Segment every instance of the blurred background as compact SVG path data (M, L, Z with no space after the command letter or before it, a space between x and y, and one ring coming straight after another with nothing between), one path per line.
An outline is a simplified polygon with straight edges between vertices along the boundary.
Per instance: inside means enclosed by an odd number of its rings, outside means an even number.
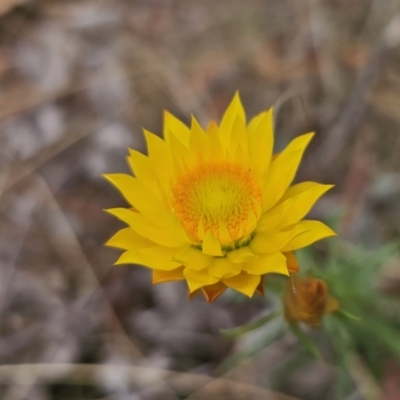
M372 399L391 400L400 399L400 262L396 245L389 250L385 246L400 239L400 0L67 0L0 0L0 400L67 400L290 399ZM241 325L266 314L280 302L276 295L249 299L228 292L210 306L200 297L188 302L185 283L174 283L152 286L149 270L132 266L112 267L119 253L102 245L122 225L102 210L125 205L120 195L100 177L102 173L127 172L127 146L145 151L141 126L160 135L164 108L188 123L192 112L205 125L210 118L219 118L236 90L240 91L249 118L274 104L276 108L276 150L301 133L317 131L296 180L316 180L337 185L314 208L311 218L326 220L339 232L339 239L324 241L302 257L304 269L313 263L323 270L334 265L328 274L336 296L344 307L370 316L370 324L355 332L351 322L343 323L343 331L325 325L321 330L305 330L324 356L318 362L303 349L295 336L278 321L232 340L221 337L220 330Z

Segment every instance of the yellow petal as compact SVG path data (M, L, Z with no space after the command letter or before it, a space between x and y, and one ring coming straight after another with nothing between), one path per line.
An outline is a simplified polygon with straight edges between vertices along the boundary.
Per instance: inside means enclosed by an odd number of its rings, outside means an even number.
M151 218L164 218L167 211L163 206L162 202L140 181L138 179L126 174L104 174L103 177L105 178L115 186L132 206L141 213L145 214Z
M157 224L154 220L150 220L144 217L143 215L125 208L114 208L106 210L106 211L131 226L136 232L140 232L143 237L150 238L154 242L169 247L178 247L187 244L187 240L182 229L176 224L174 222L173 218L158 221Z
M282 197L291 183L295 175L303 155L305 149L313 136L312 132L311 134L302 135L293 140L278 156L271 164L263 187L264 199L264 204L263 209L267 210L273 207Z
M203 241L205 236L205 232L203 219L200 219L197 230L197 236L200 241Z
M214 161L220 161L224 160L225 155L225 151L222 145L218 135L218 126L214 123L210 124L209 128L207 130L207 134L209 142L210 150L213 162Z
M289 188L285 194L283 199L288 198L284 203L290 201L291 204L285 212L283 217L276 226L276 229L280 229L293 224L297 222L301 219L306 216L316 201L326 192L334 186L332 185L325 185L312 182L303 182Z
M250 152L253 165L259 169L262 176L267 171L270 163L273 150L274 141L273 128L273 107L268 112L264 113L254 130L249 131Z
M301 230L302 232L287 243L281 250L285 252L294 250L302 248L307 246L319 240L332 236L337 234L330 228L321 222L312 220L303 220L297 224L296 228L300 231Z
M157 270L153 269L152 272L152 284L156 284L161 283L174 281L181 280L185 279L185 276L183 274L183 267L181 267L168 271Z
M207 135L217 135L219 127L218 124L213 120L212 119L207 127L206 131Z
M215 256L222 256L223 254L221 248L221 246L218 240L212 231L207 231L204 237L204 239L202 245L202 250L204 254Z
M132 228L123 228L116 233L105 245L108 246L117 248L125 250L142 248L154 246L155 243L144 237L135 232Z
M300 270L297 258L294 253L295 252L290 251L288 252L283 253L286 258L286 262L288 270L292 273L296 273Z
M184 175L186 171L184 165L181 164L180 160L178 160L175 156L173 159L173 174L176 182L176 180L177 180Z
M227 286L221 282L217 282L216 284L208 286L206 286L201 289L208 303L211 303L217 299L227 288Z
M213 285L219 281L219 278L209 275L208 270L199 270L199 271L187 268L184 268L184 275L186 278L188 283L190 294L201 288L205 286Z
M169 190L170 180L172 176L173 171L173 167L172 158L169 148L166 143L159 137L144 129L144 132L147 144L149 157L155 174L159 183L160 187L167 193Z
M248 169L250 164L249 161L248 150L248 146L246 143L245 145L239 144L239 146L236 151L236 152L233 157L233 162L240 164L245 168Z
M173 156L173 161L177 162L179 166L181 171L186 171L194 167L197 160L194 154L183 144L174 136L172 135L170 139L170 149ZM175 174L176 178L178 176ZM175 163L174 164L175 167Z
M250 235L252 231L253 232L256 227L258 222L258 218L255 215L253 211L253 210L250 209L248 213L245 230L244 232L244 236ZM258 203L254 202L255 205L258 205L256 204Z
M190 131L186 125L173 115L167 111L164 111L164 130L163 132L165 141L170 144L170 138L172 134L183 144L188 147L189 143Z
M181 266L180 264L172 260L175 253L181 251L181 249L177 249L160 246L152 246L154 247L132 250L127 251L122 254L115 264L115 265L128 264L137 264L145 266L153 269L162 270L172 270L177 268Z
M236 275L240 272L242 268L241 264L234 264L226 257L215 257L209 267L209 273L214 276L220 278L224 277L228 277Z
M261 280L261 275L255 275L249 274L245 272L241 272L240 274L229 278L224 278L222 281L225 285L238 291L249 297L252 297L259 284Z
M287 151L290 152L302 151L303 152L307 147L309 143L315 134L314 132L310 132L299 136L292 140L284 150L279 154L281 154Z
M280 201L282 202L290 198L294 198L298 196L308 192L310 190L321 184L314 182L309 181L305 181L291 186L288 188L283 196ZM323 186L328 186L332 187L335 185L322 185Z
M284 217L288 209L290 208L294 201L293 199L288 199L283 202L278 204L263 214L257 224L257 231L262 232L270 231L275 228L278 224Z
M237 116L234 121L232 125L231 132L231 136L227 150L230 157L233 161L239 147L247 151L247 143L248 141L246 128L245 123L241 117Z
M295 237L301 233L300 228L283 231L277 231L261 232L257 233L249 245L252 251L257 254L272 253L277 251L281 251L284 246Z
M208 160L210 156L210 148L209 141L208 137L196 119L192 116L191 134L189 142L191 151L195 154L198 160L203 162Z
M262 255L255 259L249 261L243 264L243 269L249 273L257 275L263 275L269 273L274 273L286 275L288 276L289 274L286 262L286 257L279 252L270 253L271 254Z
M230 250L227 254L227 258L233 263L241 263L246 262L257 257L248 246L245 246L238 249L231 251Z
M134 175L140 180L151 190L156 194L159 192L159 188L158 184L150 159L145 155L133 149L129 149L129 156L127 157L128 163Z
M174 256L173 260L179 262L186 267L197 270L203 269L207 267L212 263L213 257L205 254L200 250L190 246L185 249L180 253Z
M252 118L247 127L248 132L249 136L252 136L254 133L260 122L264 117L266 113L267 112L262 112Z
M237 91L223 116L219 129L218 134L222 145L225 149L229 149L229 144L231 137L231 133L233 124L236 118L239 117L245 122L246 120L245 112L241 103L240 97Z
M232 242L233 240L228 230L228 229L224 223L220 221L219 224L219 229L218 234L219 242L222 244L227 244Z

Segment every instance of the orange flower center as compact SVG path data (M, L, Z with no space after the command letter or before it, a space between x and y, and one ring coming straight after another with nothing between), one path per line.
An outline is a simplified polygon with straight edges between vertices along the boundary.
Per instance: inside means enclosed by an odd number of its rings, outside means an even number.
M183 227L190 237L196 241L201 242L206 232L211 230L219 240L222 245L238 240L251 233L255 226L251 222L257 221L260 215L263 201L261 187L251 172L239 164L228 162L201 164L178 179L172 188L172 202L175 212Z

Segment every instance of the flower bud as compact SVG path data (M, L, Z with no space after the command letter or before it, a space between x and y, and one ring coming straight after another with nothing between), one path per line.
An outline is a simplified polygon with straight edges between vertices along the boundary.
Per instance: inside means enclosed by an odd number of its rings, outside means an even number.
M338 309L339 305L338 301L329 295L328 291L328 287L325 281L310 276L306 277L300 277L292 275L288 281L286 292L283 298L285 313L285 319L289 322L299 321L314 327L320 326L322 317L326 313L332 312Z

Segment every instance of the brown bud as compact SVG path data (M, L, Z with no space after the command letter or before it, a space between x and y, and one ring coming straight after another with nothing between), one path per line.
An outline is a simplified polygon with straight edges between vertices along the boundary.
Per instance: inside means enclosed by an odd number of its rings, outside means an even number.
M318 327L324 314L334 311L339 307L338 301L329 295L327 285L325 281L310 276L306 277L298 277L292 274L288 282L286 292L283 299L285 310L285 319L290 322L298 321L303 322L311 326Z

